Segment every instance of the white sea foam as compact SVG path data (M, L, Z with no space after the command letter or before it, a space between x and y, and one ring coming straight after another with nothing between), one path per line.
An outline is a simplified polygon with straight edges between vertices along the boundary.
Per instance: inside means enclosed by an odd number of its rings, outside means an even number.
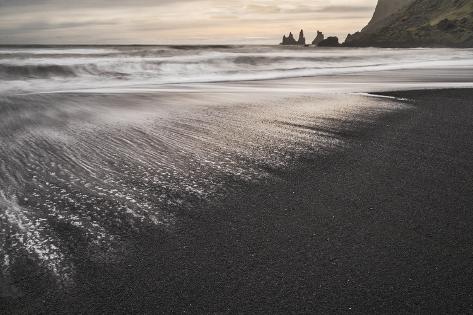
M237 47L210 49L200 47L181 49L170 47L135 47L108 49L74 49L70 48L58 49L1 49L0 54L0 93L18 93L41 92L106 88L139 88L171 84L219 82L229 82L338 75L409 69L447 69L453 71L457 69L473 69L473 50L465 49L313 49L289 49L277 47L255 47Z
M444 69L448 72L473 67L472 51L443 49L430 50L326 49L289 49L277 47L183 48L161 47L121 47L107 50L93 49L82 51L67 48L54 50L4 49L0 52L0 141L0 264L5 269L22 262L25 255L63 282L73 281L77 255L87 255L87 259L103 262L118 260L129 234L149 227L172 231L181 213L196 210L191 205L226 194L225 178L246 182L265 180L273 175L267 170L286 166L296 158L310 152L324 154L345 148L349 144L339 131L358 124L362 125L385 113L395 110L408 110L410 106L396 100L367 98L363 95L330 95L313 92L317 88L308 80L295 80L291 83L257 82L246 84L238 81L339 74L359 74L400 69ZM411 81L409 86L445 86L445 82ZM57 92L103 92L109 95L86 94L77 96ZM318 88L328 90L334 83L327 78ZM207 84L210 82L232 82L225 84ZM15 96L10 94L39 94ZM131 94L114 95L118 92Z
M26 256L58 279L61 284L73 285L78 255L87 255L87 259L101 263L119 260L129 234L149 226L171 232L179 218L176 214L194 210L195 205L226 194L225 177L247 182L261 181L273 176L266 168L284 167L295 157L311 150L321 154L342 148L347 144L337 132L336 125L352 117L354 111L367 112L368 116L399 109L403 105L366 100L360 96L348 96L359 100L347 106L343 97L321 96L275 97L272 92L251 96L250 103L245 93L207 93L202 97L185 93L178 95L172 92L150 95L89 95L73 96L60 94L6 97L1 97L0 145L0 265L6 274L11 265L21 264Z

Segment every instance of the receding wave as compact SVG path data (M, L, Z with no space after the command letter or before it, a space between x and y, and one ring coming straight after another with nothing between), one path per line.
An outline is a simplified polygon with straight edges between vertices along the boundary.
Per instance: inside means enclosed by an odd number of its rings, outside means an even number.
M176 96L172 93L166 95L91 95L72 96L67 94L10 96L0 97L0 272L0 278L15 277L14 270L27 260L38 267L38 274L51 274L61 287L73 285L79 256L102 263L119 262L126 250L126 239L135 233L148 228L171 232L180 214L192 213L194 205L227 194L225 179L252 182L264 180L272 176L268 170L286 165L294 158L312 150L321 154L342 148L346 145L339 129L349 128L353 110L361 111L360 122L373 119L379 114L406 107L389 101L384 103L368 99L346 106L343 98L336 101L325 97L303 97L284 99L268 96L252 97L250 104L244 96L206 95L205 100L189 95ZM210 104L220 104L210 110Z
M30 277L50 276L63 286L74 285L82 256L102 264L122 261L131 235L154 228L166 233L177 227L181 216L194 215L195 206L228 195L230 182L258 182L273 178L271 170L287 166L297 158L316 153L321 155L343 149L348 145L345 136L355 126L369 125L381 115L394 110L408 110L410 106L388 99L374 100L363 96L331 95L313 93L275 94L279 87L271 84L269 93L222 93L218 89L201 93L186 93L178 87L169 93L139 93L136 87L199 82L255 80L401 69L449 69L473 67L472 50L449 50L303 49L295 50L272 47L120 47L112 49L65 49L25 48L12 53L8 49L0 50L0 193L0 279L10 279L8 286L29 281L14 272L27 263ZM100 89L104 87L132 88L134 94L58 93L54 91Z

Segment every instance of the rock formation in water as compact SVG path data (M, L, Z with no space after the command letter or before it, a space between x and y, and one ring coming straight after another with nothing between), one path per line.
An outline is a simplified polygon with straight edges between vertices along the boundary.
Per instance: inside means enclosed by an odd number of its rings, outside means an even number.
M300 45L304 45L306 44L306 40L304 36L303 30L301 30L299 34L299 38L297 44Z
M288 37L287 38L284 34L281 44L282 45L297 45L297 42L294 37L292 33L293 32L290 32Z
M283 35L283 38L281 43L279 44L282 45L287 45L288 41L287 37L285 36L287 35Z
M340 46L340 45L338 37L329 37L319 43L318 46L321 47L336 47Z
M367 46L386 47L473 47L473 0L379 0L377 8L371 21L362 31L347 37L344 45L359 47Z
M284 35L282 40L281 45L299 45L303 46L306 44L306 40L304 36L303 30L301 30L299 34L299 37L297 41L295 39L291 31L287 37Z
M313 45L318 46L325 38L324 34L322 32L318 31L317 30L317 35L315 39L312 42Z

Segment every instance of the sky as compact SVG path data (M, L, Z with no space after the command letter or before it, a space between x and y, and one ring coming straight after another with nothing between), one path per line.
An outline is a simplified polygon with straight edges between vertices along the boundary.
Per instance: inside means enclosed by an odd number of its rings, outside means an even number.
M317 30L321 30L327 35L336 35L343 39L348 34L359 30L367 24L373 13L377 0L203 0L0 0L0 44L277 44L281 39L283 34L290 32L297 33L303 27L308 41L313 39Z

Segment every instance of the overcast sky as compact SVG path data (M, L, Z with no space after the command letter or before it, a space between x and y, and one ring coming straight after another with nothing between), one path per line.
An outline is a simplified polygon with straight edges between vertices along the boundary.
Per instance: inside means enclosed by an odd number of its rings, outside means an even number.
M327 34L343 37L348 33L361 29L369 20L378 0L194 0L0 0L0 43L71 44L75 43L92 44L170 44L177 43L181 44L240 43L277 43L284 32L298 32L300 28L305 29L307 40L312 40L317 29Z

